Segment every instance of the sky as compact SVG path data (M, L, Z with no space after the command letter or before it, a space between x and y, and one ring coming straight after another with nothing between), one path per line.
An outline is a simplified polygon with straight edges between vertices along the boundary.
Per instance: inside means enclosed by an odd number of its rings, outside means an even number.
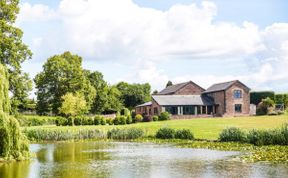
M169 79L175 84L191 80L203 87L207 88L214 83L235 80L240 80L253 90L273 90L277 92L288 92L288 15L287 11L288 1L282 0L245 0L239 1L217 0L206 1L196 0L65 0L20 0L20 12L16 24L24 31L23 41L28 44L33 53L32 59L23 63L23 70L29 73L32 79L37 73L42 72L42 66L49 57L68 51L83 57L83 68L91 70L96 70L102 72L105 78L111 85L121 81L136 83L150 82L153 90L162 90Z

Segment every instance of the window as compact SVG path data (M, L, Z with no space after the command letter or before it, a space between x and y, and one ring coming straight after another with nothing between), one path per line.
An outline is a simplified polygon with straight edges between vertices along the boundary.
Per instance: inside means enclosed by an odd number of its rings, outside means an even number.
M242 91L240 90L234 90L234 98L237 99L242 98Z
M158 108L156 106L154 109L154 115L158 115Z
M165 107L165 111L166 111L171 114L173 115L177 115L178 114L178 110L177 106L167 106L169 107Z
M194 115L195 110L194 106L183 106L183 114L186 115Z
M242 112L242 105L240 104L235 104L235 112L240 113Z

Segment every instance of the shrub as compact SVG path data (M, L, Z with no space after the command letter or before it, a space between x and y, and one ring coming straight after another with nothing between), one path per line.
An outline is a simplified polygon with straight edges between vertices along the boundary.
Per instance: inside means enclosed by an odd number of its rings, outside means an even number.
M111 118L107 118L106 121L107 124L112 125L113 125L113 119Z
M103 117L101 117L101 125L106 125L106 119Z
M67 118L67 125L72 126L74 125L74 117L71 116Z
M113 121L114 125L119 125L120 123L120 116L116 116L114 120Z
M180 139L186 139L193 140L194 138L194 136L192 132L188 129L183 129L181 130L177 130L175 134L175 138Z
M262 99L262 101L257 105L257 109L256 111L257 115L264 115L274 112L275 104L273 100L268 97L266 99Z
M66 118L62 117L58 116L60 117L57 117L55 121L57 127L58 126L66 126L68 122Z
M222 131L219 136L219 140L223 142L231 142L229 141L237 142L241 142L245 141L245 133L238 128L232 127L228 128L227 128Z
M107 137L111 139L124 139L122 140L131 139L136 139L142 137L144 134L143 130L139 128L120 129L116 128L116 129L109 130L107 133Z
M76 116L74 119L74 123L76 126L83 125L82 122L82 116Z
M142 122L143 118L142 115L138 114L135 116L133 123L134 121L134 123L141 122Z
M123 115L127 117L127 116L131 116L131 113L129 109L125 108L123 109L122 109L120 113L122 114L120 115Z
M169 113L165 111L166 112L162 112L159 117L159 120L162 121L166 120L170 120L170 113Z
M165 139L171 139L175 137L175 130L170 128L160 128L156 133L156 138Z
M94 125L101 125L101 119L102 119L100 115L96 115L94 119Z
M143 122L151 122L152 120L152 118L150 116L146 115L144 115L143 120Z
M22 126L31 126L48 125L54 125L56 120L56 118L54 117L45 116L29 115L20 115L15 119L17 119L21 127Z
M82 125L94 125L94 118L92 117L87 116L83 116L82 119Z
M123 115L118 118L120 119L119 122L120 120L119 124L121 125L125 125L126 123L126 119L127 121L126 116Z
M158 121L159 117L156 115L155 114L152 118L153 121Z
M128 117L127 115L127 121L126 119L127 124L131 124L133 122L132 117L130 114Z
M254 129L250 131L249 132L247 135L247 142L258 146L265 145L277 144L277 139L281 139L279 137L279 133L278 135L277 130L256 130Z

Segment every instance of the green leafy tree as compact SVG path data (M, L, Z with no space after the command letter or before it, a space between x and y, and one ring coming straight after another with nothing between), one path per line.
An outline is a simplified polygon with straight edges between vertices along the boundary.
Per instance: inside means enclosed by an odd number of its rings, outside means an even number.
M117 89L121 92L121 98L123 102L125 107L131 109L138 105L148 101L151 99L151 88L150 84L147 83L143 84L129 84L125 82L121 82L116 85Z
M83 95L79 93L74 94L72 93L68 93L61 97L61 98L63 101L61 106L59 110L60 110L60 114L61 113L68 117L71 116L78 116L84 114L88 112L88 110L87 106L86 101Z
M19 0L0 0L0 28L1 26L0 35L0 61L8 70L9 75L10 73L9 80L9 85L10 91L12 95L12 110L17 112L17 107L20 106L27 97L30 90L31 92L31 83L28 78L26 73L21 72L21 64L26 60L31 58L32 54L27 45L24 44L22 40L23 32L17 27L13 26L15 22L17 15L19 11Z
M28 143L26 137L22 135L18 121L14 118L9 115L10 107L9 97L8 92L9 86L8 77L8 73L5 67L1 64L0 65L0 158L5 160L14 159L19 160L23 159L27 159L29 156L29 150Z
M123 104L120 98L121 98L121 92L114 86L110 86L112 87L109 87L107 95L108 96L107 101L104 108L104 113L114 113L119 111L123 108Z
M108 85L104 79L104 78L103 74L97 71L91 73L90 71L86 71L86 74L91 84L96 90L96 95L95 97L90 111L95 114L101 114L105 109L105 105L107 104L109 95L108 96L109 89Z
M173 85L172 81L168 81L166 85L166 88Z
M84 71L82 68L82 58L77 55L73 55L69 52L66 52L60 55L56 55L48 59L44 65L41 73L37 74L34 80L36 85L37 93L37 104L36 109L38 114L46 114L50 112L55 114L59 114L59 109L62 104L62 96L69 92L74 93L78 92L84 95L87 105L88 109L93 102L96 94L95 88L91 85L89 80L87 79Z

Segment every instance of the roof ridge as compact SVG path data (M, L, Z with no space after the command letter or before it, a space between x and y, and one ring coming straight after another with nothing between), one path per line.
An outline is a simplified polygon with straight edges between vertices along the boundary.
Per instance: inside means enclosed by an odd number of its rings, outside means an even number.
M211 86L219 84L223 84L232 82L236 82L240 80L232 80L230 81L223 82L217 83L215 83Z

